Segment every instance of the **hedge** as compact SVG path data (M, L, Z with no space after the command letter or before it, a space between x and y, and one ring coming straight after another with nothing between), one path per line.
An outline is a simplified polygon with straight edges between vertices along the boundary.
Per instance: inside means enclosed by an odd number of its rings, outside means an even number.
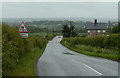
M62 41L66 41L72 46L74 46L78 44L82 45L86 45L96 47L100 48L98 47L102 48L111 49L118 50L119 45L118 47L120 40L120 34L112 34L107 36L106 35L102 36L90 37L77 37L65 38L64 37Z
M3 72L2 70L3 75L6 74L4 75L9 75L8 71L10 72L11 70L11 73L13 69L16 64L18 64L20 59L23 58L25 57L23 56L29 52L34 52L32 50L34 49L32 48L39 47L40 49L44 48L47 43L48 40L44 38L36 37L25 38L21 38L21 37L17 29L13 27L11 27L5 24L2 24L2 45L3 43L2 52L3 52L2 55L3 59L2 57L2 68Z

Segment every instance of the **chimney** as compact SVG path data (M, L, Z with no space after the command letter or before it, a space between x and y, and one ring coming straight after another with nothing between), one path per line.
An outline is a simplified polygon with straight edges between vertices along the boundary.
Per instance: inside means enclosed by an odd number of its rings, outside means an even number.
M94 24L95 22L95 26L97 26L97 20L96 18Z

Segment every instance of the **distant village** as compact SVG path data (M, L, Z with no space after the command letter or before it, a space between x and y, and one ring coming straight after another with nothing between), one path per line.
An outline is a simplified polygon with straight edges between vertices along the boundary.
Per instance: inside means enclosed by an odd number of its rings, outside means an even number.
M110 28L111 28L118 25L118 23L111 23L110 21L107 23L102 23L98 22L97 18L96 20L95 18L94 23L86 23L85 27L84 27L86 31L86 36L89 37L98 36L107 34L107 29Z
M85 35L85 37L91 37L95 36L106 35L108 33L108 29L112 29L113 27L118 25L118 24L117 20L116 22L111 21L105 22L99 22L99 21L98 19L94 19L93 22L88 21L84 22L80 21L71 21L76 30L77 33L84 33ZM48 28L49 33L54 33L52 32L56 33L60 33L63 26L63 25L68 24L71 22L68 20L47 20L35 21L27 22L30 20L26 21L26 20L24 21L23 19L24 23L30 32L31 33L36 31L36 32L46 32L47 28ZM8 20L6 20L4 19L3 23L4 22L10 25L11 26L16 26L17 29L19 25L20 27L20 22L21 24L20 20L18 21L12 22L12 19L11 22ZM23 34L25 35L28 33ZM37 31L35 30L37 29Z

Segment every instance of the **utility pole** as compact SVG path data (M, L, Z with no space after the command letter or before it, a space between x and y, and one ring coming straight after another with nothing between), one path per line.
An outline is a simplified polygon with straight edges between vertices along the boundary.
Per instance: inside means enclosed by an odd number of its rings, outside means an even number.
M53 29L53 36L54 34L54 25L52 29Z
M48 25L47 27L47 38L48 36Z
M70 29L69 27L70 31L70 37L72 34L71 35L72 32L72 28L71 30L72 22L70 20Z

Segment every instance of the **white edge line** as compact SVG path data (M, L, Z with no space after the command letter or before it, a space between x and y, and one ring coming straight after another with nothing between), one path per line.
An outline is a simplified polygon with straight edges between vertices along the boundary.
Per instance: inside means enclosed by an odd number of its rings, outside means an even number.
M100 75L101 75L103 74L97 71L91 67L83 63L84 65L92 70Z

